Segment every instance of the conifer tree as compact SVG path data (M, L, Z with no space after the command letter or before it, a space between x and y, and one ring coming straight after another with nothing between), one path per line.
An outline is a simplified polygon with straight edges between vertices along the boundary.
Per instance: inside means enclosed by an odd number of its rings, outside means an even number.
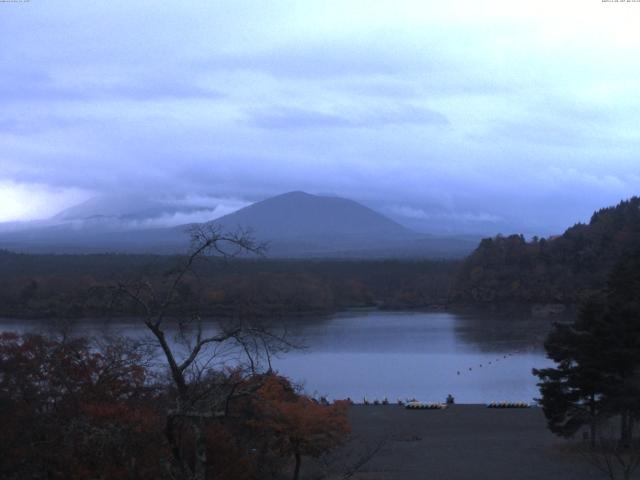
M640 414L640 252L623 257L610 274L607 289L604 295L594 294L584 304L576 321L569 325L556 324L545 344L548 357L557 363L556 367L532 371L541 379L539 385L542 397L539 401L547 418L550 431L563 436L570 436L583 426L590 425L591 445L595 444L598 421L606 417L619 416L621 421L620 434L623 443L631 443L634 419Z

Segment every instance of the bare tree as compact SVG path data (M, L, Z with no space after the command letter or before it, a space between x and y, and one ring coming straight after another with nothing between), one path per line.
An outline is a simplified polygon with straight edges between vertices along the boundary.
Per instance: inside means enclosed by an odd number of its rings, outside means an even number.
M620 440L617 430L608 424L600 428L598 439L595 445L583 445L579 451L589 463L605 474L611 480L630 480L640 465L640 440L631 438L626 441Z
M142 311L142 321L154 338L161 352L175 391L174 398L166 416L165 434L171 451L171 458L167 465L171 478L189 480L204 480L206 476L207 454L204 429L208 422L228 415L230 399L250 395L260 387L260 382L243 382L243 375L227 375L220 369L213 368L216 357L231 350L243 356L242 367L250 374L256 373L265 359L269 370L272 352L291 346L282 334L276 335L270 329L244 320L222 321L206 328L195 306L181 300L181 292L188 278L193 277L196 264L213 256L226 259L243 254L263 254L264 246L256 243L249 233L243 231L233 234L224 233L209 223L191 229L191 251L179 266L168 273L162 285L143 279L119 284L113 289L119 298L127 298ZM185 458L179 437L184 428L189 431L193 449L193 458ZM170 328L177 329L176 335L170 339Z

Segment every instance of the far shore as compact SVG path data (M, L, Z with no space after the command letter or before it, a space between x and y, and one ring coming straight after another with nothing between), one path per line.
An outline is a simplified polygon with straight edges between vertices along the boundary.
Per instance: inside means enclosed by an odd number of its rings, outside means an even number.
M577 306L572 304L512 303L485 304L481 303L435 303L416 306L381 304L355 305L328 309L317 309L294 311L274 311L243 313L230 310L204 311L202 317L204 321L229 321L240 317L245 318L253 318L260 321L289 321L297 319L319 319L346 312L396 312L419 313L436 313L443 312L455 314L514 315L524 315L542 319L547 318L553 319L574 316ZM22 320L30 322L61 321L108 321L121 322L141 318L131 313L115 312L94 312L84 315L61 315L56 312L45 314L35 312L13 311L11 312L0 312L0 322L10 320Z

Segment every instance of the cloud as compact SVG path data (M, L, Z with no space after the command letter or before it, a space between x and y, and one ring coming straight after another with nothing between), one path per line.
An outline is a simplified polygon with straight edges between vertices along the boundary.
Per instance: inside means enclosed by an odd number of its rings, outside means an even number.
M428 220L447 220L460 221L466 223L482 222L483 223L496 223L503 222L505 219L498 215L481 212L444 212L440 211L434 212L428 212L422 209L405 205L393 205L385 208L385 210L392 214L413 219Z
M314 111L290 108L292 109L273 109L269 111L261 111L249 112L249 124L261 128L273 129L290 128L307 128L346 127L354 125L346 118L332 114Z
M402 0L374 2L353 1L160 3L151 1L31 3L28 9L7 10L0 37L10 47L0 52L0 179L5 199L22 191L18 204L7 201L0 217L6 219L45 217L51 204L65 206L72 197L54 192L82 192L85 196L142 192L154 198L234 198L247 203L289 190L330 191L380 209L393 205L399 218L455 224L460 229L479 224L544 234L585 218L595 209L640 191L636 156L640 142L636 128L640 106L636 88L640 65L629 61L640 45L633 15L607 5L542 1L547 6L465 1L454 4ZM201 203L203 216L232 210L221 203ZM180 215L201 215L187 208Z
M588 188L600 191L608 191L614 193L625 194L630 196L636 193L633 186L640 179L638 175L630 175L626 180L612 174L606 174L600 175L578 170L574 168L551 167L545 172L552 182L558 184L562 188L568 184L578 188Z
M221 216L216 209L211 210L203 209L186 212L180 212L166 213L161 215L138 219L119 218L113 217L95 218L87 220L76 220L74 221L78 226L90 222L116 230L139 230L143 229L171 227L194 223L202 223L210 221Z
M41 69L25 69L18 71L4 67L0 73L0 99L4 102L14 103L18 102L69 101L113 100L124 99L141 101L191 99L221 99L223 94L213 89L203 87L184 79L149 76L125 76L118 72L97 72L85 77L69 74L60 75L57 79L53 74Z
M53 215L63 208L70 206L87 198L88 192L75 188L57 188L42 184L23 184L0 179L0 222L6 222L20 220L28 220L46 218Z
M193 223L202 223L211 221L227 215L251 204L247 201L232 199L215 199L217 203L212 209L202 208L198 208L188 211L179 211L171 213L166 213L139 220L124 220L121 224L123 228L135 228L139 229L159 227L169 227ZM179 199L174 205L178 205L181 203Z
M240 71L259 71L278 78L287 77L297 79L335 79L341 77L381 75L396 75L410 64L405 61L407 53L401 54L395 47L379 38L376 45L377 55L370 55L371 41L355 42L348 38L327 41L307 40L293 44L279 45L266 49L214 55L201 62L202 67L209 70Z
M70 222L79 226L87 222L111 229L138 229L175 226L191 223L207 222L234 212L249 205L249 201L231 197L216 197L205 195L174 195L156 192L150 195L144 192L122 193L88 198L89 192L70 189L52 189L45 186L33 184L20 184L12 182L0 182L0 222L8 222L18 220L50 220L55 223Z
M580 104L560 98L549 99L542 105L535 101L524 105L525 110L520 112L512 112L511 118L496 119L485 136L493 140L497 138L504 142L513 142L526 144L556 146L563 148L578 148L587 144L597 144L599 148L608 148L619 143L621 139L611 127L616 123L612 116L612 112L605 107L586 103Z
M393 125L446 125L450 123L443 114L426 108L408 107L404 107L382 111L354 112L351 116L293 108L285 108L248 112L249 124L260 128L273 129L322 128L341 128L345 127L356 128L377 127Z
M194 64L199 73L275 80L279 83L298 84L309 87L319 84L324 92L342 92L378 98L418 98L425 95L493 95L514 93L518 88L513 82L480 69L473 71L474 64L464 65L465 59L456 59L436 45L438 40L427 34L417 42L415 38L408 38L401 31L373 32L364 34L355 41L346 35L326 41L304 39L294 44L278 44L267 50L261 48L212 56ZM468 74L460 76L460 69L466 69Z

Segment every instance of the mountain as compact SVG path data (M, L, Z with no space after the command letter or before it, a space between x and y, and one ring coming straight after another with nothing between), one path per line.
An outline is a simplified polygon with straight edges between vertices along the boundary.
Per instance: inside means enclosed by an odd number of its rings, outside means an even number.
M258 239L268 242L270 256L317 257L426 257L458 257L469 253L477 240L432 237L412 231L377 212L352 200L338 197L319 196L297 191L287 193L258 202L211 222L225 231L248 229Z
M84 222L92 222L92 226L96 227L100 226L112 230L127 230L139 228L147 228L163 226L174 226L186 223L191 220L205 221L218 214L218 205L211 204L212 199L189 201L171 198L163 199L151 199L141 194L131 194L127 195L107 195L94 197L60 212L51 219L49 223L56 223L75 222L76 224Z
M290 192L260 201L213 221L218 225L227 230L250 227L256 236L267 240L322 238L360 238L372 236L379 236L391 238L407 238L415 235L415 233L382 215L354 201L339 197L317 196L302 192Z
M53 221L73 221L84 220L94 218L119 218L126 217L143 219L160 215L165 212L166 206L161 203L147 198L141 195L128 195L124 196L100 196L91 198L79 204L68 208L60 212L51 219Z
M304 192L291 192L260 201L209 222L225 231L249 230L258 241L268 242L268 255L276 257L460 257L470 252L475 244L474 240L466 238L440 238L416 233L363 205L344 198L312 195ZM193 222L175 227L161 227L155 219L168 215L185 214L176 210L173 206L140 198L135 201L95 199L68 209L55 216L48 224L0 233L0 248L30 252L43 252L66 253L75 252L180 253L188 249L188 227L198 223Z
M588 224L579 223L569 228L561 235L543 239L535 238L528 243L522 235L502 236L484 239L463 264L453 289L454 301L475 303L494 302L578 303L590 292L604 287L609 272L623 256L640 251L640 197L633 197L614 206L602 209L593 214Z

